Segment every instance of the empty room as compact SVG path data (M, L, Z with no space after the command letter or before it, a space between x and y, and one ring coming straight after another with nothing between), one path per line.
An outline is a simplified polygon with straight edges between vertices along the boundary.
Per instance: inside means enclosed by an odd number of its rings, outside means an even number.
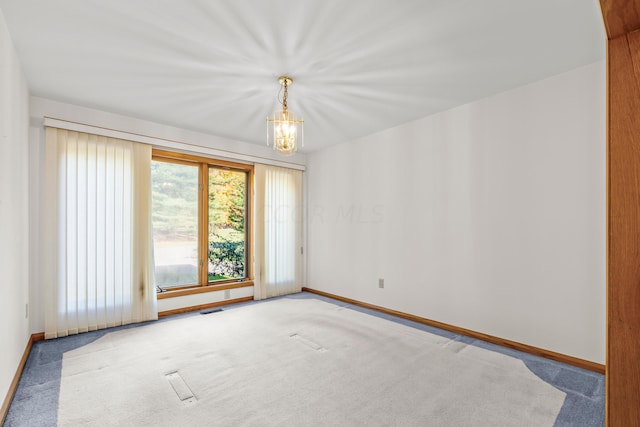
M640 291L640 132L640 0L381 0L363 1L203 0L173 1L0 0L0 323L0 418L4 426L640 426Z

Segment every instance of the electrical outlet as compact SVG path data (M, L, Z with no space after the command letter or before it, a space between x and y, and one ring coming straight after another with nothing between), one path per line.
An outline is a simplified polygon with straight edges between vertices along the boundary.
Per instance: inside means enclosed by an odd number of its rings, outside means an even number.
M226 289L224 292L224 299L229 299L230 297L230 289Z
M379 288L384 288L384 280L383 278L379 278L378 283Z

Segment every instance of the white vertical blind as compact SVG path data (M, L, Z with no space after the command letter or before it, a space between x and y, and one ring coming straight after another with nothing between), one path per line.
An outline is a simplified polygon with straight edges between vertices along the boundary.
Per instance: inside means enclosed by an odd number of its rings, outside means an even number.
M52 338L157 318L156 299L152 281L150 175L151 146L123 140L46 127L46 182L44 238L46 253L44 266L47 295L47 304L45 316L45 338Z
M256 258L255 299L262 299L301 291L302 257L302 171L292 169L255 164L255 244Z

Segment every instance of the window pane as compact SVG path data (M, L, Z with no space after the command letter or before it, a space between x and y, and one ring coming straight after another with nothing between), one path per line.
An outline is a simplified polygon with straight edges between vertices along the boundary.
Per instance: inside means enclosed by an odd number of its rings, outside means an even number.
M211 281L246 277L245 267L246 263L245 254L246 239L245 235L246 191L246 173L241 171L234 171L209 167L209 195L208 280Z
M153 161L151 170L152 190L152 212L155 276L156 285L164 288L198 283L198 166L187 165L157 161Z

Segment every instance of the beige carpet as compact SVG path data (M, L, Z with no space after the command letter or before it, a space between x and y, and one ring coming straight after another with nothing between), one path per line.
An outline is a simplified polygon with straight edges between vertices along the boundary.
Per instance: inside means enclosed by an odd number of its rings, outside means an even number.
M566 395L539 379L518 359L470 346L389 321L317 300L284 298L206 315L199 315L113 332L84 347L66 353L63 361L58 420L60 426L444 426L552 426Z

